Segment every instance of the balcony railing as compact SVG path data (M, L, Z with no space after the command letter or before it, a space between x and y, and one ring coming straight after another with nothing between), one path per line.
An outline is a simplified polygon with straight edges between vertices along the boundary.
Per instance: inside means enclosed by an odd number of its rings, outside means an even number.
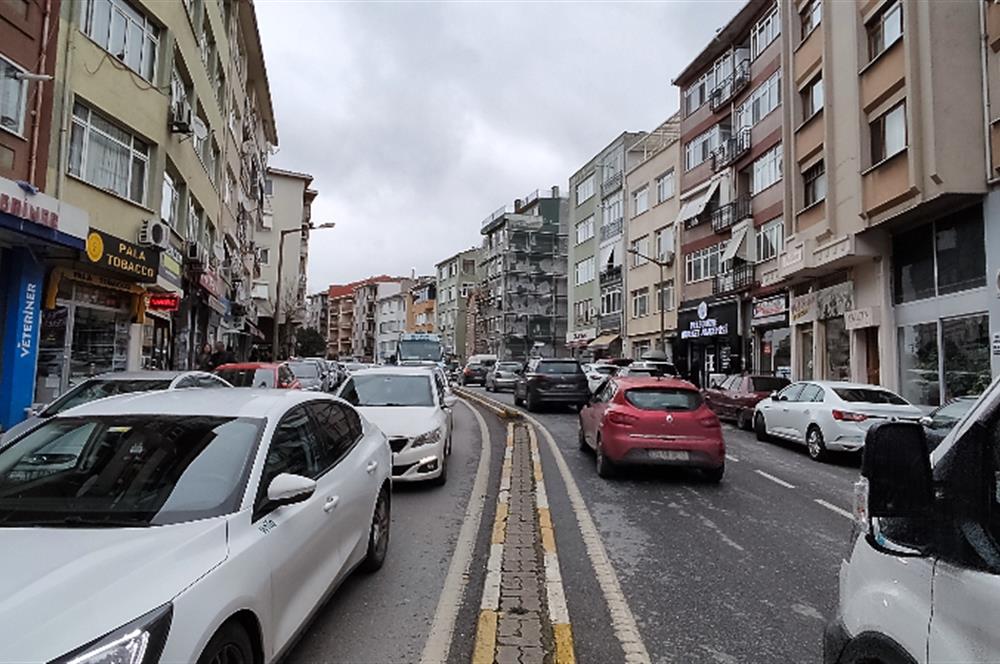
M618 171L603 180L601 187L602 196L606 196L610 192L614 191L621 187L623 180L623 175L622 171Z
M721 294L744 290L751 288L754 283L754 264L744 263L733 267L730 271L718 274L713 279L713 294Z
M623 218L619 218L601 226L600 231L600 241L603 242L622 235L623 231Z
M734 135L722 143L712 154L713 164L713 170L717 172L731 164L749 152L751 147L751 132L749 127L740 130Z
M622 276L622 267L618 265L606 268L599 273L599 283L602 285L621 280Z
M749 60L741 60L736 66L733 73L717 84L710 94L709 102L711 110L714 112L728 102L748 85L750 81L750 65Z
M749 196L743 195L732 202L710 211L710 215L713 231L717 233L721 233L741 220L751 216L751 202Z

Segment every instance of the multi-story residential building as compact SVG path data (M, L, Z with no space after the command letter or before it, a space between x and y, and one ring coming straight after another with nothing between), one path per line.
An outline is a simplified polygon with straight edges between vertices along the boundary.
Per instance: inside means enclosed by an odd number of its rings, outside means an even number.
M635 165L628 156L628 147L643 136L644 132L624 132L569 178L568 242L569 302L570 316L565 342L578 356L585 357L622 354L621 336L624 330L623 309L623 265L626 192L624 188L624 173Z
M104 2L4 3L4 16L25 7L30 18L46 5L59 12L49 16L49 48L57 55L50 85L53 97L51 139L38 150L48 152L45 182L52 196L88 212L87 251L48 264L40 330L35 400L46 401L82 377L107 370L147 367L189 367L202 343L223 339L242 357L259 334L250 288L257 269L253 239L262 214L264 170L269 149L277 139L253 2L169 2L109 0ZM59 224L71 228L71 214L59 213Z
M329 309L328 291L323 291L309 295L306 299L306 317L305 326L313 329L319 332L323 337L328 339Z
M707 385L711 375L752 368L750 322L755 322L752 310L754 299L770 297L774 293L756 288L755 262L768 260L777 252L770 244L780 245L784 203L781 93L782 89L782 49L780 13L776 0L750 0L673 82L681 89L681 124L680 211L677 218L684 274L678 311L679 342L674 356L680 370L702 385ZM775 371L788 374L789 368L782 363ZM769 317L770 326L784 324ZM759 256L756 250L763 242L766 246Z
M405 331L417 333L434 333L436 329L436 297L437 281L436 277L420 277L410 289L409 296Z
M481 284L477 284L468 295L466 304L465 335L464 355L465 359L477 354L487 354L489 350L488 342L489 336L486 319L481 315L485 312L488 296L487 289Z
M467 326L466 321L468 296L478 281L477 273L480 254L480 248L470 248L454 255L436 264L436 329L441 338L446 353L451 353L461 357L465 357L466 335Z
M553 357L565 355L566 313L566 221L569 204L560 194L557 186L543 195L537 190L522 199L515 200L513 208L501 208L485 219L480 227L483 237L481 283L484 293L477 312L485 325L485 337L490 351L502 359L524 360L533 355Z
M402 291L404 287L409 285L408 280L390 277L374 277L361 282L354 287L353 296L354 303L352 347L354 357L367 362L373 362L379 359L376 341L378 330L378 303L383 298Z
M625 188L629 193L626 205L625 257L624 262L627 267L625 282L628 292L626 311L627 342L623 354L638 359L649 350L661 350L670 358L676 335L677 319L675 298L680 262L675 260L677 248L675 224L678 212L677 180L680 160L679 115L674 115L629 148L630 160L638 163L625 175Z
M259 322L270 344L274 343L273 335L276 328L279 332L279 358L285 357L294 347L296 331L305 323L306 276L307 272L309 229L311 225L311 205L318 192L310 188L313 179L311 175L268 167L264 187L264 212L262 224L255 237L261 268L260 278L254 280L254 296L260 316Z
M986 263L985 267L986 283L990 285L989 275L1000 275L1000 4L986 0L980 0L981 24L985 89L984 111L985 138L987 177L989 189L984 205ZM990 348L991 376L1000 375L1000 341L996 333L1000 326L1000 297L991 297L987 295L986 300L989 314ZM997 283L995 293L1000 296L1000 283ZM978 375L984 375L980 368Z
M326 329L327 345L327 355L335 358L345 360L354 356L353 347L354 312L354 290L356 283L342 285L330 285L328 292L328 321Z
M397 352L397 345L400 333L405 331L409 308L408 306L409 296L408 290L402 289L379 296L376 305L376 319L375 350L374 361L378 363L385 363L393 359Z

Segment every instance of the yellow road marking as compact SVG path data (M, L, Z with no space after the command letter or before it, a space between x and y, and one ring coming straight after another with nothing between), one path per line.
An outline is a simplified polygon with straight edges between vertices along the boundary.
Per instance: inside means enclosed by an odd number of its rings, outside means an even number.
M493 664L497 634L498 612L490 610L482 610L479 616L474 650L471 664Z
M553 626L556 649L554 660L555 664L575 664L575 660L572 631L570 624L554 624Z
M538 508L540 532L544 552L556 553L556 547L553 528L552 526L550 513L547 508Z
M507 503L498 503L497 508L496 517L492 533L492 538L491 542L494 544L503 544L505 540L505 535L508 507Z

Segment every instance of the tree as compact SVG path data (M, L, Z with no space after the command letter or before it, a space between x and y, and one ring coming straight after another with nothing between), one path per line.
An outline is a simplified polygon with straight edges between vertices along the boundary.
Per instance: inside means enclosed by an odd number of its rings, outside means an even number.
M314 328L309 327L300 329L296 335L296 339L298 350L298 355L304 357L326 357L326 340L319 331Z

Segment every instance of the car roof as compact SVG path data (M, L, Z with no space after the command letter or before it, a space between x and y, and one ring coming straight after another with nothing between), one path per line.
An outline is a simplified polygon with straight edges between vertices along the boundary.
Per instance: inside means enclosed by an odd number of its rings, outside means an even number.
M802 380L793 382L798 383L812 383L824 387L834 389L840 388L843 389L875 389L893 392L890 389L879 385L874 385L855 382L843 381L813 380Z
M230 363L221 365L215 369L218 371L224 369L233 369L237 370L248 369L275 369L282 363L250 362L244 363Z
M419 375L428 376L437 368L430 366L402 366L392 365L390 366L382 366L363 369L354 372L351 376L376 375Z
M263 417L275 411L283 412L295 404L320 398L334 397L322 393L291 390L240 388L221 390L170 390L134 393L109 397L83 404L59 413L54 417L125 415L175 415L194 416Z
M661 387L697 390L697 388L690 382L670 376L652 377L642 376L619 376L610 378L622 388L627 389L655 387Z
M196 371L178 371L156 370L141 370L134 371L109 372L90 377L88 380L119 381L134 380L172 380L186 374L204 374L208 372Z

